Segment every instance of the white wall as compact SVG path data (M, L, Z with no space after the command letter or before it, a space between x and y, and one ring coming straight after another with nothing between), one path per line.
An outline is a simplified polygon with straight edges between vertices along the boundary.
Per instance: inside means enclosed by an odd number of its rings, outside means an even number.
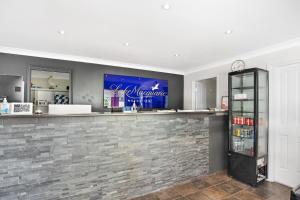
M208 78L217 77L217 107L221 107L221 96L228 96L228 74L231 70L231 63L234 59L229 62L228 61L223 64L209 68L208 69L207 65L205 70L194 71L190 73L185 74L184 79L184 109L192 109L193 105L194 93L193 89L195 81ZM295 63L300 62L300 44L295 46L284 49L282 49L261 55L250 57L244 55L245 58L241 57L238 58L246 61L247 68L256 67L270 70L275 67L280 67L289 65Z
M278 120L278 115L277 111L281 109L278 105L276 101L278 97L278 68L285 67L289 66L296 63L300 63L300 44L296 44L286 48L282 48L278 50L271 51L268 53L252 57L246 57L248 56L238 58L246 61L247 68L256 67L263 68L269 70L270 100L269 105L270 109L269 130L269 181L276 181L275 167L276 159L279 159L275 157L276 147L275 143L276 139L276 124L280 123ZM228 96L228 74L231 70L231 64L232 63L228 62L215 67L209 69L201 70L184 75L184 109L192 109L193 89L193 82L202 79L214 77L217 77L217 107L220 106L221 96Z

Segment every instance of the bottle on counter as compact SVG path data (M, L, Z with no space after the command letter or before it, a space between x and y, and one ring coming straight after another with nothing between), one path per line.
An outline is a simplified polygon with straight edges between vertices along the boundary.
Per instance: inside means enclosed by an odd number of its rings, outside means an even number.
M1 114L9 114L9 104L6 97L3 99L3 102L1 108Z
M131 108L131 111L134 112L138 111L137 110L137 107L135 101L134 99L133 104Z

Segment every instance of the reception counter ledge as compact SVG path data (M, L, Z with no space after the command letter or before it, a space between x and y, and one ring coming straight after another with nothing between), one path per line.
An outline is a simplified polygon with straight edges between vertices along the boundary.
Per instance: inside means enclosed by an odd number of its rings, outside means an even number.
M98 199L117 200L129 199L133 197L141 195L223 169L226 167L226 136L227 132L226 125L227 115L223 113L198 113L106 114L97 114L73 116L0 116L0 199L23 199L38 200L59 199L94 200Z

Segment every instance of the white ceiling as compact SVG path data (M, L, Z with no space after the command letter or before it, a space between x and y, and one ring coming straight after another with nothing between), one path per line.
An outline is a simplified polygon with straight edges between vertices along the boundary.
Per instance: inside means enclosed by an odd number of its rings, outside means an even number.
M4 49L8 46L11 53L14 49L23 51L30 50L31 54L38 56L61 58L80 61L99 63L177 73L182 73L223 60L232 58L259 49L300 37L300 0L294 0L87 0L0 0L0 46ZM162 9L162 5L166 3L170 5L172 9L166 10ZM227 29L232 29L232 34L228 35L224 34ZM57 34L59 30L65 30L65 35ZM129 42L129 47L123 44ZM181 54L177 57L173 54Z

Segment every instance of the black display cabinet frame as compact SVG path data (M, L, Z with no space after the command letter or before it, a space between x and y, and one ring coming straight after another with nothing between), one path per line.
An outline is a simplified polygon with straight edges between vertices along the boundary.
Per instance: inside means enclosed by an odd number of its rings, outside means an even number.
M228 163L228 174L234 178L245 183L255 186L261 183L267 178L268 172L268 129L269 107L269 78L268 71L257 68L253 68L240 71L232 72L228 74L229 112L229 140Z

